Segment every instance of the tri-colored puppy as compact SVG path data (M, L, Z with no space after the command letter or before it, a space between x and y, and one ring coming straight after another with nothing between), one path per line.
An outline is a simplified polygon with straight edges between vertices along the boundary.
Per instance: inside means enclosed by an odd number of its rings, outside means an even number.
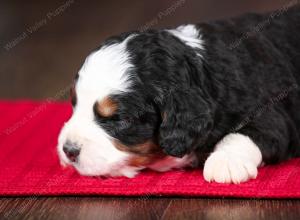
M191 166L204 165L204 178L208 181L241 183L257 176L257 169L261 164L276 163L294 156L300 156L300 94L298 86L300 82L300 9L296 7L283 10L279 13L271 13L263 15L251 14L232 19L198 24L183 25L175 29L149 30L142 32L129 32L108 39L96 50L87 57L75 80L72 92L73 115L63 128L59 137L58 152L62 163L72 165L83 175L118 176L133 177L145 167L160 171ZM204 156L205 162L200 161Z

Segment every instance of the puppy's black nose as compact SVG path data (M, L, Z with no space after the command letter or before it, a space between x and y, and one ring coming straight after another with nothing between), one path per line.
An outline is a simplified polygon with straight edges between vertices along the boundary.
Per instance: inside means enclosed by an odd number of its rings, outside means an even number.
M63 146L63 150L68 159L73 162L76 162L77 158L80 153L80 149L76 144L68 142L66 142Z

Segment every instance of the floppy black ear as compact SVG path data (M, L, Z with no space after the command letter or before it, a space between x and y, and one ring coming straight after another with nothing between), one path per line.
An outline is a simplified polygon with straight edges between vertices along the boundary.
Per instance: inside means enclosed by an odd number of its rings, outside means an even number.
M159 144L166 153L173 156L181 157L190 152L201 142L201 139L206 138L213 125L213 105L211 100L203 95L200 89L196 88L190 88L185 90L176 90L171 92L165 99L161 108L162 122L159 131Z

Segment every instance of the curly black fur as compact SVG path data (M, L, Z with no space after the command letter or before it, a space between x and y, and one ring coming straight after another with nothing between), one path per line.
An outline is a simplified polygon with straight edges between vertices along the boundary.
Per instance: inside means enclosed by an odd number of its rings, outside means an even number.
M112 136L126 144L136 144L151 139L158 143L167 154L179 157L196 150L199 154L212 151L215 144L227 134L232 132L236 132L247 135L259 146L265 163L274 163L293 156L300 156L300 94L299 90L300 76L300 8L294 8L276 17L272 18L271 22L256 33L241 41L242 36L258 24L270 18L270 14L261 15L255 14L250 14L240 17L226 20L204 23L196 25L204 42L204 50L197 50L187 45L178 38L165 30L151 30L144 32L132 32L108 39L104 45L120 42L130 34L136 34L126 45L134 68L129 70L130 78L133 82L131 92L113 95L110 97L119 103L119 108L116 114L108 118L102 118L95 112L97 122ZM197 53L201 54L200 58Z

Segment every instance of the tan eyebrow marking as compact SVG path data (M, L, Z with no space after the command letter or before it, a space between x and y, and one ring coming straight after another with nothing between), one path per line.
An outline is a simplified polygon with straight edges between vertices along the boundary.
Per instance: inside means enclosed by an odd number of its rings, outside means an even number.
M109 97L108 96L104 98L101 101L97 102L96 108L98 113L102 116L105 117L109 117L113 115L116 111L118 108L118 106L116 102Z

